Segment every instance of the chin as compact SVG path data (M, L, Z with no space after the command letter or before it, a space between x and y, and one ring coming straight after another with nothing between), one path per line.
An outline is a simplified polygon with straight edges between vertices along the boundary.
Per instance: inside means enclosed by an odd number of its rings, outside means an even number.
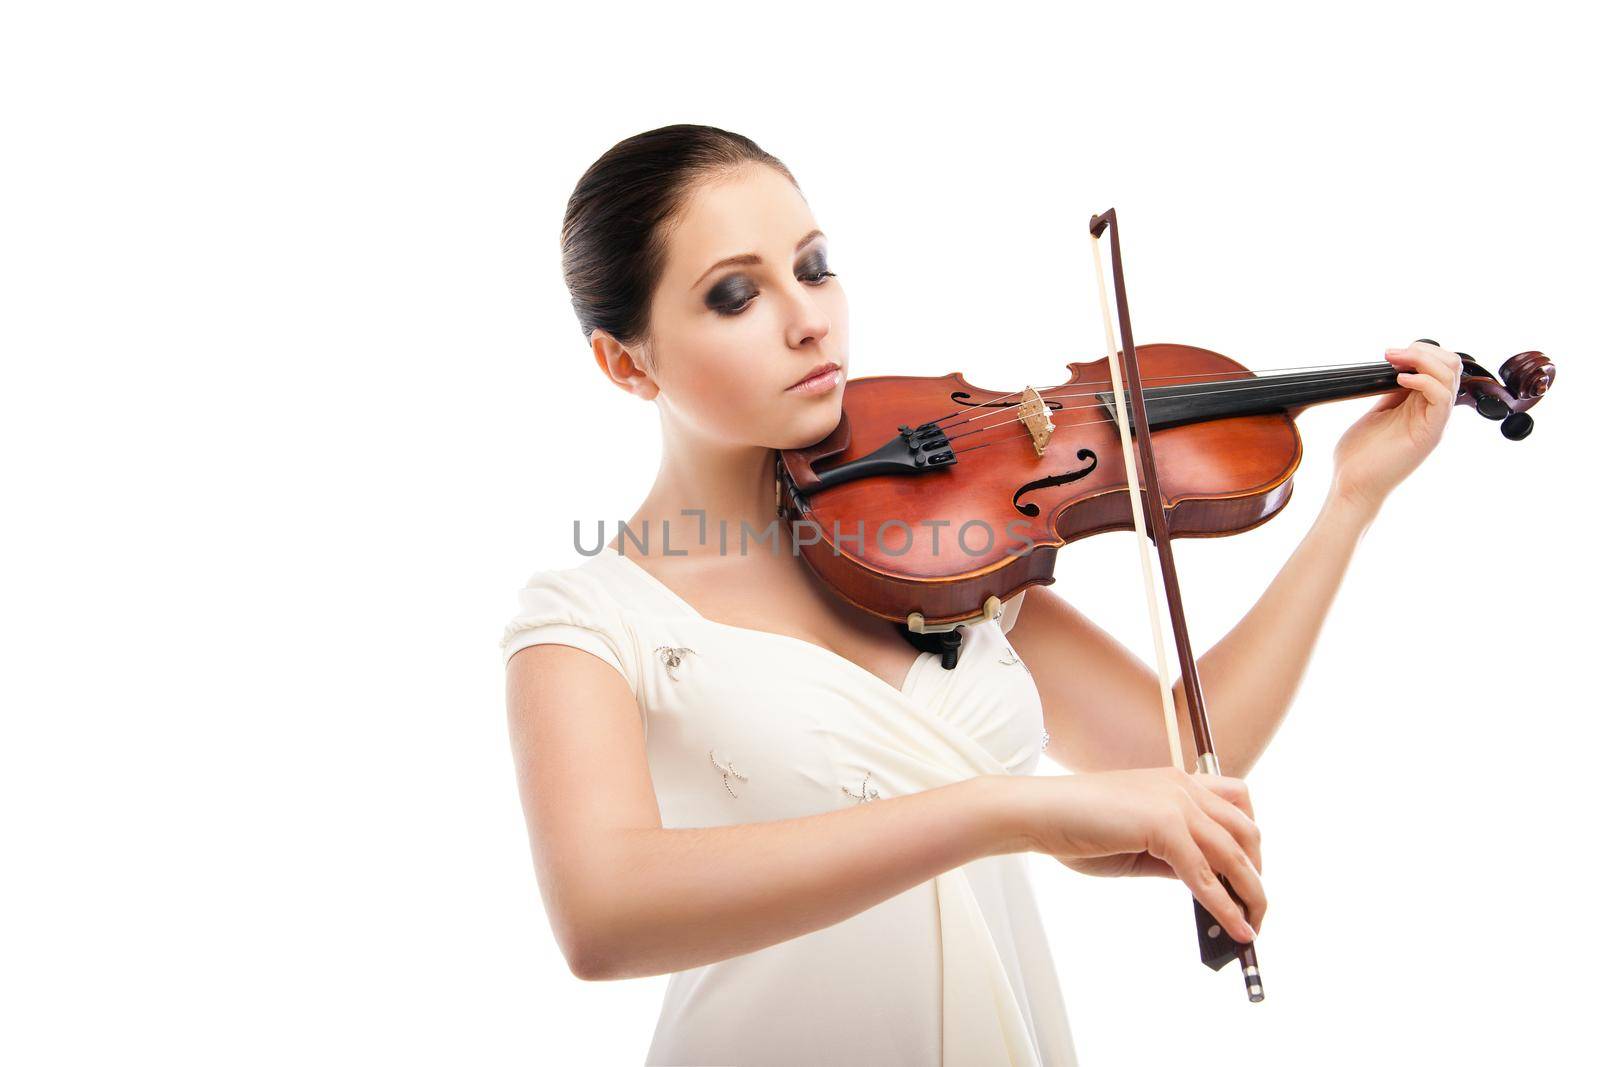
M806 447L815 444L825 438L837 428L842 412L842 397L833 399L825 405L817 405L815 409L793 419L771 446L778 449L790 449Z

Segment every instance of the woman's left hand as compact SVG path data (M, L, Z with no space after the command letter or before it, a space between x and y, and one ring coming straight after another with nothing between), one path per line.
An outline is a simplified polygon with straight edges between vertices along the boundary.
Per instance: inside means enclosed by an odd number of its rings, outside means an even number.
M1376 508L1396 485L1415 470L1440 440L1459 391L1461 360L1457 354L1428 343L1416 342L1403 349L1386 349L1386 358L1399 370L1398 383L1404 390L1386 395L1342 436L1334 452L1335 488Z

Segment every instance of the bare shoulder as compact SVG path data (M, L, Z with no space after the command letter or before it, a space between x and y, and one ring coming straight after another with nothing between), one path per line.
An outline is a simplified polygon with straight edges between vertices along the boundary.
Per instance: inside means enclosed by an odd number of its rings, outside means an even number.
M557 940L575 973L584 973L593 932L605 913L608 886L615 882L616 858L607 847L617 830L661 828L662 823L648 765L644 732L631 690L615 669L589 652L562 644L539 644L516 651L506 666L507 703L512 755L536 876Z
M1026 591L1022 605L1018 609L1008 634L1013 643L1026 644L1033 640L1051 640L1074 636L1097 635L1103 632L1093 621L1050 587L1042 586L1031 586Z
M535 644L513 653L506 665L506 698L514 752L521 766L525 757L542 759L549 755L580 760L602 749L626 753L637 751L642 760L644 749L644 731L636 699L625 679L613 666L589 651L566 644ZM546 768L550 773L561 774L560 769Z

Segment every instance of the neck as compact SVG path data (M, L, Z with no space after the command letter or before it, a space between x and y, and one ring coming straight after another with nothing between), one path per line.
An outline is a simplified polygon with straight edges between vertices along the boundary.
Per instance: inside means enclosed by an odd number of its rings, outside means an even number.
M718 555L722 528L727 530L727 544L738 544L742 523L759 533L775 520L775 450L757 446L727 446L683 433L671 433L664 423L661 463L650 492L626 524L632 535L618 534L624 552L636 556Z

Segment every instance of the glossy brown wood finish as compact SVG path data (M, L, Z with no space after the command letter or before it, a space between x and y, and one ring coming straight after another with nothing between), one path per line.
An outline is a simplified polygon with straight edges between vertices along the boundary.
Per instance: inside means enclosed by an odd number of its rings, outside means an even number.
M787 518L812 522L796 529L801 553L815 573L847 600L882 617L903 621L915 611L934 624L972 617L992 594L1004 601L1030 584L1052 584L1055 550L1091 533L1134 527L1113 413L1092 395L1111 386L1107 360L1071 364L1069 382L1040 390L1052 407L1056 428L1042 456L1036 455L1027 431L1015 418L1016 393L977 387L958 372L941 377L872 377L847 382L841 426L816 446L781 453L782 505ZM1292 414L1265 414L1190 423L1153 432L1158 479L1173 536L1220 536L1245 531L1267 520L1287 503L1303 448ZM959 413L942 423L959 455L953 467L912 475L870 477L813 492L815 471L861 457L896 435L899 428ZM1220 354L1186 344L1138 345L1139 364L1146 380L1225 380L1253 377L1247 368ZM1077 480L1017 493L1035 480L1088 470Z

